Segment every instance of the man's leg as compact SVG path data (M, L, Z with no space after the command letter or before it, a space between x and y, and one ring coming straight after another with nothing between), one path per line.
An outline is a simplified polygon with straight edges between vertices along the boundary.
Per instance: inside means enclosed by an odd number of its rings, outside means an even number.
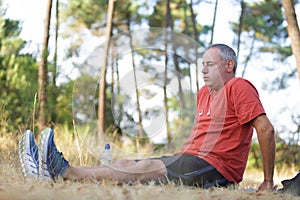
M167 172L165 166L162 161L158 160L151 160L145 159L147 160L141 160L137 162L132 160L122 160L118 161L113 165L109 166L87 167L76 167L70 166L67 170L63 177L66 179L73 179L77 180L90 179L102 180L107 179L115 180L121 182L146 181L152 180L156 180L165 181Z
M110 166L81 167L76 167L69 165L68 161L65 160L61 152L58 151L54 142L54 133L52 129L48 128L42 132L41 137L40 146L41 158L40 175L46 179L50 179L55 180L58 176L62 176L63 178L70 179L80 180L87 179L94 179L98 180L109 179L115 180L123 182L141 180L139 181L152 180L165 180L165 176L167 172L165 166L163 162L159 160L142 160L137 162L132 160L121 160Z
M159 158L164 162L168 169L168 180L173 181L177 184L181 184L200 187L207 188L217 186L227 186L231 183L220 174L214 167L204 160L196 156L190 155L180 155L176 156L170 157L165 157Z

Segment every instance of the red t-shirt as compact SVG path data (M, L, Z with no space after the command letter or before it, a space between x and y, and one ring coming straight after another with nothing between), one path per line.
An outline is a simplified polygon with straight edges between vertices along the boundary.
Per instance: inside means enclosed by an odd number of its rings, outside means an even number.
M192 130L191 134L181 149L180 154L190 154L198 156L205 160L213 166L228 180L237 183L241 181L245 170L252 139L253 129L252 125L248 122L265 113L264 109L259 99L258 93L254 86L247 80L240 78L233 78L221 89L218 91L211 91L207 86L203 86L199 91L197 95L196 124Z

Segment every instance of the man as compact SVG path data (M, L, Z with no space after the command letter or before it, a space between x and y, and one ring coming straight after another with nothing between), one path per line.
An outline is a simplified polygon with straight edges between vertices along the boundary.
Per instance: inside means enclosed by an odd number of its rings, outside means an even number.
M169 181L207 188L214 186L225 186L242 181L243 174L245 170L252 139L253 126L256 130L263 160L264 181L258 186L258 190L273 190L273 180L275 153L274 129L266 115L255 87L247 80L240 78L235 78L235 72L237 65L235 52L225 44L216 44L209 47L203 57L202 72L205 85L199 91L197 95L197 107L195 115L196 123L189 137L179 152L172 156L139 160L124 160L116 161L112 166L78 167L71 166L56 148L53 138L55 133L49 128L45 129L41 134L40 151L40 164L36 158L37 152L32 133L27 131L20 141L20 158L24 174L32 175L55 180L59 176L68 179L82 180L89 178L94 178L98 180L110 179L122 182L139 181L159 181L163 183Z

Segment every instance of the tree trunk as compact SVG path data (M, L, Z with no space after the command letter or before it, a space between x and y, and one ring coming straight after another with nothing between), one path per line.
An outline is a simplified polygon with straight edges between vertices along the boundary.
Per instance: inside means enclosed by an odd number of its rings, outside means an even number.
M115 45L115 49L114 54L115 54L114 58L116 59L115 63L116 79L117 79L116 84L117 86L116 87L117 91L115 91L117 95L118 94L119 95L121 91L120 82L119 66L118 62L120 61L117 58L119 57L117 48L118 48L116 44ZM117 120L118 123L116 124L121 124L122 117L123 113L123 107L121 103L118 103L118 107L119 113Z
M188 17L188 6L189 6L187 2L185 0L184 3L184 17L185 21L184 19L185 25L184 34L187 35L189 35L188 30L189 24L188 22L190 21L187 21L191 18ZM191 66L192 65L188 65L188 74L190 87L190 91L192 91L192 85L193 85L192 81ZM197 65L197 61L195 64ZM197 41L196 39L195 41ZM197 67L196 68L197 70Z
M178 86L179 100L180 104L184 110L185 108L184 95L183 93L181 81L181 71L179 66L178 57L176 53L176 49L174 45L173 49L174 53L173 60L174 58L174 62L176 73L177 78L178 82Z
M214 30L215 26L216 16L218 4L218 0L216 0L215 4L214 15L213 19L212 30L210 44L212 44L213 40Z
M239 57L240 47L241 40L241 36L243 25L243 21L245 8L245 4L243 0L241 0L240 4L241 8L241 13L239 19L238 35L237 48L237 58Z
M142 121L142 116L140 103L139 96L139 90L137 81L136 68L134 56L133 46L132 41L132 37L130 31L130 21L131 15L129 10L128 8L127 17L127 28L129 32L129 36L131 53L131 58L133 70L134 82L136 98L137 107L138 121L138 135L135 136L135 149L138 153L141 145L140 142L141 139L143 141L145 137Z
M52 0L48 0L44 29L44 34L41 59L39 66L38 75L39 92L38 90L38 95L39 103L38 128L40 133L46 126L47 124L47 119L49 115L47 111L47 89L48 81L47 72L48 74L47 65L47 59L49 54L48 49L48 45L50 34L49 34L51 14L52 2Z
M168 120L169 116L168 118L168 113L167 96L167 76L168 68L167 70L168 62L168 56L166 51L165 54L165 63L164 80L163 92L164 94L164 107L165 117L166 125L167 137L167 141L168 143L171 142L171 137L169 124ZM167 37L166 40L168 40Z
M244 77L246 72L247 67L251 57L252 57L254 49L255 41L256 41L255 36L255 34L253 34L253 38L252 39L249 53L246 58L245 61L244 66L241 77Z
M105 113L106 105L106 76L108 59L110 42L110 39L112 31L112 25L114 6L114 0L109 0L108 9L107 19L106 30L106 36L107 40L106 47L106 53L102 70L100 77L99 94L98 114L99 131L98 134L100 140L105 134L105 129L106 111Z
M196 37L198 37L198 31L196 25L196 19L193 8L193 0L190 0L190 4L189 5L191 14L191 18L193 26L193 36L194 40L198 42L200 40ZM196 91L200 90L199 89L199 77L198 62L195 63L196 67L195 65L195 69L196 75L195 73L196 87ZM197 52L197 49L194 50ZM197 53L194 54L198 55ZM196 60L197 62L197 59ZM191 77L190 78L191 80Z
M170 39L168 34L166 31L165 44L165 63L164 80L164 84L163 88L164 96L164 107L165 117L167 136L167 141L170 142L171 142L171 137L169 123L167 99L168 99L167 94L167 82L168 76L167 78L168 72L168 54L167 52L169 40ZM166 19L165 17L166 22L166 26L167 30L169 28L173 29L172 24L172 17L170 7L170 0L167 0L166 3Z
M59 0L56 0L55 13L56 17L55 30L55 43L54 52L54 56L53 61L54 59L54 64L52 74L52 79L51 96L50 94L51 100L51 107L50 105L51 113L51 117L52 121L56 122L57 121L56 106L57 101L58 89L56 85L57 71L57 59L58 43L58 39L59 21Z
M282 4L283 6L286 19L288 25L287 28L288 32L291 42L291 46L294 57L295 55L296 61L296 66L298 74L299 80L300 78L300 33L294 6L294 1L292 0L282 0Z

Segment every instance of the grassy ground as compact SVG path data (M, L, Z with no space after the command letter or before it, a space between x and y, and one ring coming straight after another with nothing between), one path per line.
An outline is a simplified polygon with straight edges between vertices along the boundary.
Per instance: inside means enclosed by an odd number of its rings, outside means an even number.
M216 188L207 190L182 186L175 186L171 184L159 186L155 185L143 185L139 184L133 185L122 185L107 181L103 182L90 181L88 182L74 182L59 180L56 183L52 182L44 182L40 180L25 179L21 173L17 152L17 147L18 137L11 135L0 136L0 200L5 199L56 199L140 199L151 199L155 198L156 200L165 199L270 199L274 200L279 199L300 199L298 197L287 195L264 192L259 194L246 192L246 188L256 188L259 184L261 180L262 174L255 170L247 169L243 182L236 189L224 189ZM68 150L76 148L70 141L67 145L66 140L57 144L62 151L67 153L68 159L76 164L75 160L78 160L78 156L83 156L78 154L72 156L72 151L67 151L63 146L68 146ZM287 178L291 178L297 171L293 169L287 169L280 172L276 172L275 177L275 183L281 187L280 181ZM89 162L93 164L93 160L86 157L83 162Z

